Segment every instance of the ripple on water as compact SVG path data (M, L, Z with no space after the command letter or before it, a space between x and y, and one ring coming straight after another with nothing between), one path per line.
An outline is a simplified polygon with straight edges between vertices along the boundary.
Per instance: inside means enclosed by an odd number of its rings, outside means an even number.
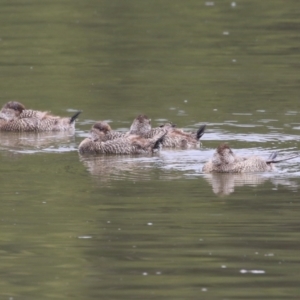
M181 178L185 174L196 174L200 172L203 164L213 152L212 150L163 150L155 155L143 156L111 155L79 155L80 160L85 166L91 175L98 181L108 182L114 180L148 181L154 178L162 180L172 180L177 178Z
M262 119L257 121L257 122L266 123L275 122L279 121L275 119Z
M79 156L80 160L85 166L90 174L98 181L124 180L139 181L146 181L154 179L170 180L178 178L193 178L202 177L210 183L215 193L224 195L232 193L235 187L249 185L255 186L268 181L272 182L273 186L284 185L293 190L299 188L294 180L300 176L300 157L278 164L278 172L263 174L230 174L225 176L213 175L205 175L201 172L204 163L212 157L216 146L209 148L209 141L235 141L243 142L243 148L246 143L260 144L272 142L276 145L289 142L294 143L298 141L298 135L284 134L277 132L273 132L265 134L252 133L250 134L236 133L217 128L217 126L240 126L244 124L237 124L235 120L230 120L223 123L216 123L209 127L202 139L203 148L191 150L163 150L159 153L152 156L119 156L109 155L87 156ZM81 139L76 143L74 134L64 132L52 133L0 133L1 144L0 149L20 153L32 154L41 152L45 153L56 153L77 151L77 145L84 137L88 136L88 132L76 130L76 136ZM238 149L233 149L237 155L259 155L267 158L276 146L272 145L272 149L261 144L261 148L253 147ZM290 146L280 150L278 157L288 156L297 153L297 145ZM164 123L167 119L156 119L157 122ZM195 123L192 130L198 128L200 123ZM264 119L266 123L277 120L269 119ZM263 125L254 125L258 127Z
M257 275L261 274L265 274L266 272L263 270L251 270L241 269L240 272L242 274L248 274L246 273L250 274L248 273L253 274L259 274Z
M296 115L299 113L296 111L288 111L284 114L287 115Z
M293 179L299 175L299 168L300 156L293 160L282 162L278 167L278 172L235 174L203 174L202 171L203 164L212 157L215 149L202 148L193 150L162 150L159 154L152 156L115 156L111 155L85 156L80 155L80 159L92 176L99 182L108 182L114 180L128 180L136 182L152 180L153 178L163 180L171 180L184 177L194 179L198 177L202 177L209 182L214 193L220 195L228 195L235 191L235 187L250 186L256 186L268 182L272 183L272 187L281 185L293 190L297 190L298 186L297 182ZM234 150L237 155L259 155L266 158L275 150L253 148ZM278 154L278 158L283 157L290 156L292 151L290 148ZM291 166L294 166L291 171Z
M233 141L252 142L254 141L258 143L275 142L279 142L296 141L300 140L300 137L297 135L287 134L283 134L279 132L273 132L265 134L251 133L244 134L242 133L232 133L227 131L221 130L216 131L212 132L209 129L205 134L202 139L202 142L213 140L216 141ZM282 129L280 128L272 128L275 129ZM250 127L252 126L248 126L246 127Z

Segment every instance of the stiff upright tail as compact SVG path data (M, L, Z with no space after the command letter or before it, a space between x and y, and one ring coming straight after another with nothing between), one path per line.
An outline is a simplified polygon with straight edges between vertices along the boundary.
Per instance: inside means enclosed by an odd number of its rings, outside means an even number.
M75 121L82 111L79 111L75 113L70 119L70 124L71 124Z
M202 137L204 133L206 128L206 124L203 125L202 124L198 130L196 136L198 141L201 137Z
M275 153L272 153L266 162L267 164L276 163L292 159L300 156L300 154L298 154L287 157L281 159L277 159L276 161L277 153L278 152L273 152Z
M157 139L153 147L153 151L156 151L160 149L165 137L167 133L167 132L165 133L160 137Z
M267 163L269 163L274 162L278 154L278 152L276 151L272 153L271 153L268 159L267 158Z

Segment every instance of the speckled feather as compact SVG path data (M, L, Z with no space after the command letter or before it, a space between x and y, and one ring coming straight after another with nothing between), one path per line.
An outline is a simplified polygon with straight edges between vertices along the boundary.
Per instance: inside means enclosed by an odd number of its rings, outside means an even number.
M221 144L217 149L212 158L208 162L204 164L202 171L206 173L216 172L217 173L238 173L257 172L261 172L270 171L275 169L273 162L276 156L272 154L270 157L272 157L272 161L268 161L258 156L254 156L244 157L235 155L227 144Z
M17 120L9 121L4 124L0 124L0 130L3 131L17 131L24 132L33 131L37 132L48 131L64 131L76 128L74 122L70 124L70 118L46 118L41 120L37 118L23 118Z
M80 112L75 113L72 117L64 118L59 117L51 115L47 112L43 112L34 110L29 110L25 109L24 105L16 101L12 101L5 104L2 108L0 112L0 120L1 118L0 127L0 131L20 131L24 132L31 131L39 132L46 131L64 131L76 128L75 127L75 120L80 113Z
M159 149L159 146L164 138L164 134L160 134L150 139L146 139L136 135L130 135L127 137L118 138L113 140L102 141L100 137L98 141L94 141L90 138L84 139L80 144L78 149L81 154L89 153L90 154L146 154L152 153Z
M92 140L94 141L98 141L101 137L101 140L102 142L110 140L113 140L118 138L122 138L128 136L128 134L121 132L113 131L109 125L109 124L103 121L97 121L92 127L90 131L90 135Z
M166 134L162 143L163 148L180 148L184 149L191 148L196 148L200 146L199 138L204 134L205 125L202 125L199 129L197 133L192 133L184 132L182 129L174 128L174 125L167 123L159 127L155 128L151 128L151 120L145 115L139 115L133 122L128 133L113 131L107 123L103 121L99 121L94 124L90 132L91 138L93 141L97 141L99 138L99 134L102 132L106 135L100 138L104 141L112 140L117 138L126 137L135 134L147 139L152 138L159 134Z
M32 118L43 119L47 117L54 117L50 115L49 112L45 111L45 112L34 110L30 110L26 109L22 111L22 112L19 116L19 118Z
M200 139L204 132L206 125L202 125L198 130L197 133L193 133L185 132L181 129L175 128L173 127L175 126L168 123L160 127L155 128L151 128L151 119L144 115L139 115L133 122L130 128L129 133L133 134L137 134L143 137L148 138L152 137L160 132L167 132L162 145L165 148L180 148L184 149L200 147Z

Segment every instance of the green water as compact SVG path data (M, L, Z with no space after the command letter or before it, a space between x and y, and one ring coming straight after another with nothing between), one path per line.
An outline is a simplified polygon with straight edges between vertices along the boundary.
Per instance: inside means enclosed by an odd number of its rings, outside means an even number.
M277 149L280 155L297 154L299 141L299 48L300 4L297 0L283 1L199 1L157 0L145 1L97 0L73 1L2 0L0 12L0 72L1 104L15 99L34 109L48 110L57 115L72 115L74 110L84 110L77 123L75 135L0 133L0 299L16 300L25 299L299 299L299 253L300 246L299 221L299 191L300 159L281 163L276 173L243 175L202 175L201 167L221 141L227 141L238 154L257 154L265 157ZM96 120L107 120L114 129L127 130L138 113L146 113L156 126L167 120L187 129L195 129L202 123L208 123L202 150L168 151L146 157L80 156L77 152L78 145Z

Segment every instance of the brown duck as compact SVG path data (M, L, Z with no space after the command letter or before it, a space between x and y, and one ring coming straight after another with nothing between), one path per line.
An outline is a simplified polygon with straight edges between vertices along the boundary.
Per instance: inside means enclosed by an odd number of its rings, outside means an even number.
M298 155L292 156L278 160L276 160L277 152L271 154L267 160L258 156L254 156L244 157L235 155L227 144L220 144L216 150L213 156L208 162L204 164L202 171L206 173L210 173L214 172L219 173L239 173L256 172L260 172L271 171L275 169L275 163L291 159L300 156Z
M204 133L206 125L202 125L196 133L185 132L181 129L176 128L175 124L167 123L156 128L151 128L151 120L147 116L143 115L139 115L133 122L128 133L120 132L112 130L110 126L104 121L99 121L94 124L90 132L92 140L96 141L101 133L105 133L101 136L102 141L111 140L122 137L126 137L133 134L140 136L144 138L151 138L158 134L166 134L161 145L166 148L183 148L181 149L194 148L199 147L200 143L199 140Z
M80 144L78 149L81 154L140 154L148 154L153 153L159 150L164 138L165 133L160 133L151 138L147 139L137 135L129 135L125 137L121 137L110 140L107 140L107 136L104 132L100 132L97 136L96 140L92 138L87 138L83 140Z
M156 128L151 128L151 120L145 115L140 115L134 119L129 132L131 134L136 134L148 138L153 136L160 132L167 132L167 133L162 144L163 148L180 148L184 149L195 148L200 146L200 139L203 135L206 127L206 125L201 125L197 132L193 133L183 131L182 129L178 129L175 125L168 123Z
M97 121L92 127L90 131L90 135L92 140L95 141L97 141L101 139L102 142L110 140L113 140L117 138L120 138L128 136L128 134L123 132L113 131L108 123L107 123L103 121Z
M10 101L3 106L0 112L0 131L19 131L26 132L33 131L37 132L48 131L66 131L75 128L75 121L81 111L76 112L72 117L62 117L54 116L46 112L38 111L34 110L26 109L24 105L16 101Z

